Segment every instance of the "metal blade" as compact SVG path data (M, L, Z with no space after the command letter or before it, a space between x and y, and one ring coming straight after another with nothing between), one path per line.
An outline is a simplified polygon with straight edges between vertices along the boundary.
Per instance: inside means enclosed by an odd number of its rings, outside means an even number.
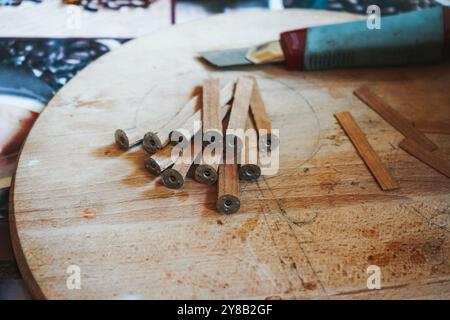
M233 49L212 51L200 52L201 57L213 65L220 68L226 67L248 65L253 64L245 57L251 48L241 48L239 49Z

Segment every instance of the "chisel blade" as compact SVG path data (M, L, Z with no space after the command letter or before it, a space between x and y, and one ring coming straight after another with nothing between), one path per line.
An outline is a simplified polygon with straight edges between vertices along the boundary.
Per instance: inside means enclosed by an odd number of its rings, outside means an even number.
M238 66L249 65L254 64L246 58L247 53L252 48L240 48L238 49L230 49L224 50L210 51L200 52L200 56L208 62L214 66L221 68L225 67Z

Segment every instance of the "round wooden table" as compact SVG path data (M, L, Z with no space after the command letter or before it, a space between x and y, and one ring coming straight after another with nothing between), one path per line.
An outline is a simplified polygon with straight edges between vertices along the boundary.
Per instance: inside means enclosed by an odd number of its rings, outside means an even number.
M450 298L450 180L410 156L397 147L401 135L352 94L359 85L370 83L389 102L414 121L424 118L448 119L449 94L445 87L450 81L449 65L408 68L342 70L318 72L287 72L282 65L215 70L197 58L198 51L247 46L278 38L280 31L321 24L347 21L361 18L353 15L309 10L264 11L253 10L218 16L179 26L133 41L103 57L81 72L57 94L39 118L24 145L16 173L11 200L11 228L14 248L22 275L35 298L63 299L178 298L194 299L225 298L288 299L321 298ZM215 211L216 188L190 181L179 191L167 189L143 168L145 152L139 148L123 154L113 143L114 129L138 126L158 129L178 111L207 76L219 77L222 83L246 73L257 77L274 127L281 129L280 168L276 175L263 177L257 183L242 184L242 207L239 213L226 216ZM351 111L376 151L402 187L399 191L382 192L333 116L337 111ZM368 290L368 268L377 265L381 272L381 290ZM441 148L437 151L449 159L450 137L443 135L428 135ZM79 270L80 290L71 286Z

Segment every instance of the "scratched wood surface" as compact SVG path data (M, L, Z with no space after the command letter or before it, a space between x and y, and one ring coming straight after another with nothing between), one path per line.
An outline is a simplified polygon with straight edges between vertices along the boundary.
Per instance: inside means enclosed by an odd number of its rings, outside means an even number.
M359 17L329 12L293 10L279 12L251 11L219 16L180 26L132 42L102 58L84 70L59 92L39 118L24 146L17 169L11 200L11 216L14 247L21 271L34 296L38 298L184 298L329 299L374 298L450 298L450 180L412 157L397 146L403 137L352 93L363 84L374 85L374 90L413 121L449 121L450 93L446 87L450 80L449 65L408 68L369 69L314 72L286 72L281 65L241 68L224 71L214 70L196 59L196 52L209 49L246 46L277 38L280 31L320 24L352 20ZM208 77L218 77L222 83L241 75L252 75L257 78L275 129L281 129L280 168L277 175L264 177L255 184L242 184L242 206L239 213L227 217L215 210L216 188L189 180L181 190L169 190L143 169L145 152L139 149L124 154L113 145L113 131L120 127L145 126L160 127L170 119ZM382 192L332 114L349 110L367 135L369 141L400 185L400 191ZM370 264L380 266L382 290L367 290L367 268ZM68 290L66 284L68 265L78 265L81 269L81 290ZM439 147L438 154L449 160L450 136L428 135Z

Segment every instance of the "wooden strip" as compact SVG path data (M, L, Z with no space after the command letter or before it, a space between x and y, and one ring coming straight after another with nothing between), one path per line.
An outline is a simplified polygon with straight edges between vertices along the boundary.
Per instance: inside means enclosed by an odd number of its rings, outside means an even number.
M240 208L240 190L238 174L237 165L236 161L233 161L233 163L227 163L219 165L218 184L218 196L216 204L216 207L218 211L223 213L230 214L237 212Z
M382 117L395 128L406 137L411 139L431 151L437 149L436 145L424 135L415 128L408 120L395 110L391 107L380 97L374 93L372 91L368 86L362 86L353 93Z
M117 129L115 132L115 141L117 146L121 149L125 151L129 150L129 149L142 143L144 134L144 130L136 128L131 128L133 129Z
M218 178L218 171L219 165L222 160L222 152L218 153L211 150L215 145L209 145L204 148L202 156L199 164L195 170L194 175L195 180L203 184L212 185L216 183ZM227 106L222 109L221 120L224 121L230 108L231 107ZM221 124L222 128L226 126Z
M239 150L237 150L238 154L238 159L240 159L239 166L239 176L240 180L255 182L259 178L261 174L261 170L259 162L258 145L258 135L256 130L256 126L253 120L251 115L248 116L246 127L246 132L243 147Z
M399 146L404 150L416 158L447 177L450 178L450 164L424 148L411 139L405 139L400 142Z
M270 150L277 147L279 143L278 138L273 134L271 121L266 109L258 84L254 77L254 82L253 91L250 103L250 109L254 120L256 131L257 129L259 133L259 137L261 145L266 146ZM265 133L262 132L265 131Z
M179 189L183 186L186 179L188 173L193 163L201 154L201 147L196 150L193 145L190 150L185 150L172 167L166 170L162 174L162 180L165 186L172 189Z
M414 123L415 128L421 132L423 133L436 134L450 135L450 125L445 123L439 123L435 122L437 123Z
M363 160L383 190L394 190L399 188L398 182L397 183L383 164L378 156L369 143L366 137L349 112L343 112L335 114L335 116L339 123L348 136Z
M193 98L181 109L180 113L176 116L157 132L147 132L144 137L143 142L143 147L147 152L152 153L156 152L166 146L170 141L171 132L178 128L182 128L189 119L198 112L201 116L201 112L197 107L201 101L200 95L198 95ZM221 105L225 105L232 99L232 95L234 84L233 82L229 82L220 92L221 98Z
M240 77L237 82L237 84L234 99L231 110L229 123L227 129L227 136L230 129L230 133L233 137L237 136L233 133L237 130L244 130L248 116L251 98L253 90L254 80L250 78L246 77ZM234 139L227 139L227 141L231 141Z
M144 161L144 165L147 170L152 174L156 176L160 175L166 169L173 165L178 158L177 156L172 154L173 152L174 145L168 145L151 156L147 157Z
M219 88L220 84L218 79L208 79L204 81L203 90L203 106L202 110L203 122L203 141L208 144L216 141L223 140L222 133L222 120L220 116L220 111L219 107L220 101L220 90Z

